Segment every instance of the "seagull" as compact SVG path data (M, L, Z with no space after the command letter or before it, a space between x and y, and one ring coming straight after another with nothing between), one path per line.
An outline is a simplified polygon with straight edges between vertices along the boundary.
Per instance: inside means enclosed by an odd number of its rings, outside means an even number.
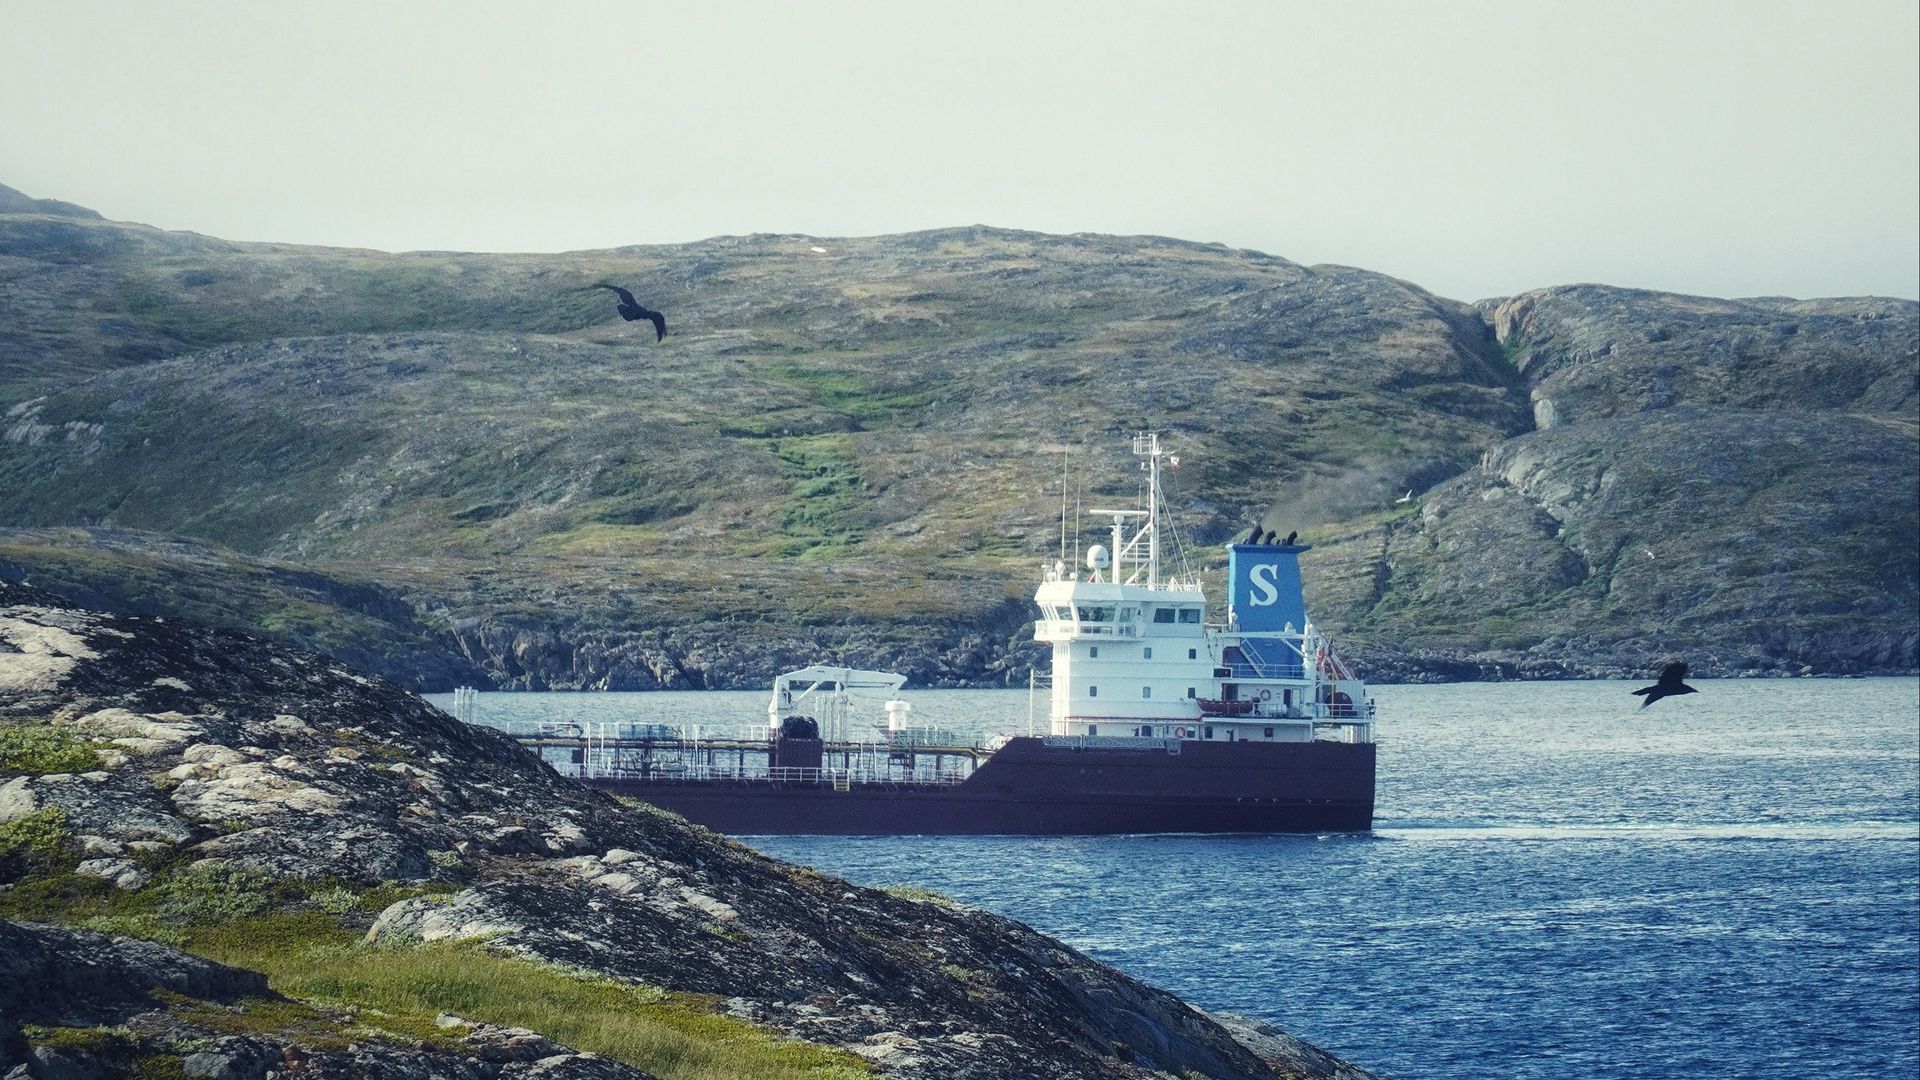
M1413 493L1412 489L1408 489L1405 495L1396 500L1396 505L1410 503L1412 500Z
M639 304L630 292L620 287L605 283L596 283L594 287L609 289L615 292L621 301L617 309L620 315L627 321L650 320L656 330L656 341L663 339L666 332L666 323L662 313L650 310Z
M1641 707L1643 709L1664 697L1696 693L1696 689L1686 685L1683 681L1688 672L1688 664L1681 662L1674 662L1664 668L1656 684L1631 691L1634 695L1644 695L1645 699Z

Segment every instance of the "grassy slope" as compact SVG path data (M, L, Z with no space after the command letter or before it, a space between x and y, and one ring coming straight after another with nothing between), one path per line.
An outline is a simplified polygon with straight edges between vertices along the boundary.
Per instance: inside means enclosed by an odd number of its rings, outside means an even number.
M1195 539L1209 543L1261 513L1286 481L1368 470L1360 500L1433 468L1455 469L1519 424L1506 373L1483 357L1469 312L1383 278L1169 241L1050 237L968 230L841 243L825 258L793 238L746 238L673 249L542 257L408 256L252 247L163 253L165 235L106 245L119 286L95 302L116 304L135 325L175 340L180 360L127 367L75 346L69 365L102 373L16 406L12 422L42 433L0 462L0 515L17 524L100 522L199 536L252 553L364 566L453 595L459 608L539 608L602 585L612 619L674 619L709 610L811 621L966 612L1019 593L1056 534L1059 459L1040 440L1075 448L1077 474L1129 476L1119 436L1144 425L1167 429L1192 465L1181 477ZM660 346L610 318L605 294L584 288L602 277L626 281L670 311L676 333ZM1289 327L1307 311L1343 348ZM907 562L925 569L910 582L895 572ZM836 588L808 587L828 568Z
M1124 435L1157 427L1187 463L1175 478L1180 530L1200 557L1256 517L1316 540L1309 597L1331 626L1452 652L1527 649L1569 632L1552 621L1565 547L1553 547L1543 579L1523 553L1545 509L1525 499L1484 536L1412 545L1391 500L1469 473L1552 401L1561 425L1683 403L1802 409L1816 390L1879 416L1912 411L1911 304L1712 301L1582 287L1528 295L1487 316L1380 275L1156 238L1056 237L976 228L853 240L768 236L543 256L373 253L226 243L120 225L0 215L0 245L29 257L7 264L38 348L0 384L9 454L0 457L0 522L35 525L104 523L180 534L389 581L444 616L501 615L581 628L899 625L969 622L1030 591L1033 567L1057 547L1061 451L1084 499L1127 497ZM1613 470L1623 497L1588 511L1621 516L1664 498L1656 473L1692 469L1699 439L1669 432L1650 460ZM1580 633L1611 640L1677 625L1666 607L1623 601L1580 606ZM674 334L660 344L618 321L596 280L619 280L668 313ZM1713 534L1672 513L1676 554L1703 576L1712 568ZM1896 487L1906 476L1911 427L1887 431ZM1739 491L1772 486L1764 455L1746 463ZM1903 535L1900 517L1863 544L1869 559ZM1586 562L1580 588L1611 595L1612 577ZM1488 569L1459 553L1491 556L1506 587L1473 588ZM1819 436L1845 466L1861 438ZM1422 502L1447 511L1466 489L1443 488ZM1851 553L1805 559L1845 576ZM1714 637L1704 615L1681 638Z

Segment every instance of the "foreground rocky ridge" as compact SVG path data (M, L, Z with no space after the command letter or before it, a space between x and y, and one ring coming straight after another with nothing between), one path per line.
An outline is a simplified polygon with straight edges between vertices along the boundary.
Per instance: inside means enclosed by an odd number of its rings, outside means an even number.
M456 1077L466 1080L659 1080L652 1074L618 1061L571 1051L527 1030L450 1022L448 1038L438 1042L406 1041L363 1035L351 1039L279 1038L230 1033L220 1019L264 1002L287 1006L257 973L225 967L156 943L53 926L0 921L0 1064L9 1080L53 1080L111 1075L164 1075L170 1068L190 1077L375 1077L398 1080ZM36 1045L23 1029L59 1033L58 1041Z
M41 592L0 582L0 732L21 746L54 739L65 758L10 772L0 786L0 826L12 848L0 851L0 910L57 919L95 910L124 912L93 925L192 937L220 921L184 921L178 900L197 879L271 894L274 908L247 917L328 925L336 901L398 888L411 893L343 923L375 944L405 950L448 943L712 1001L722 1014L855 1055L881 1075L905 1077L1364 1077L1368 1075L1258 1024L1221 1022L1011 921L932 898L897 897L775 862L673 817L617 802L561 778L500 734L463 725L385 682L358 675L329 659L170 619L105 615L72 608ZM260 975L191 959L146 941L0 921L0 1070L26 1061L28 1076L52 1076L63 1059L120 1067L137 1058L198 1055L209 1076L317 1075L638 1076L643 1072L542 1039L449 1017L450 1032L415 1045L363 1025L387 1022L342 1000L292 1003L347 1032L319 1039L315 1024L235 1032L220 1018L278 1012ZM66 970L82 954L98 961L77 984Z
M816 660L905 671L920 685L1019 683L1038 655L1015 609L1058 548L1063 455L1072 493L1128 499L1125 435L1155 427L1184 459L1173 488L1175 522L1200 567L1217 572L1220 544L1255 520L1304 534L1311 609L1375 678L1618 674L1681 654L1703 674L1891 672L1919 668L1920 304L1876 298L1722 300L1580 284L1467 305L1367 271L1153 237L1053 236L979 227L857 239L757 236L555 255L388 254L224 241L145 228L0 191L0 523L28 530L0 553L0 571L143 611L156 590L118 555L82 558L43 530L77 526L151 537L160 565L177 536L263 564L294 564L387 590L411 609L387 628L352 606L257 627L400 677L528 689L760 686L772 672ZM623 280L673 313L666 342L633 336L591 284ZM1653 551L1657 579L1617 555Z

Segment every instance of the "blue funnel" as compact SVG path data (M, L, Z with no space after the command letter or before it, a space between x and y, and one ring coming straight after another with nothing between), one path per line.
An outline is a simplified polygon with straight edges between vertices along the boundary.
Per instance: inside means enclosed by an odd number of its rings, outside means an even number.
M1229 545L1228 604L1241 632L1302 632L1307 624L1298 558L1308 545L1242 543ZM1295 645L1275 640L1249 640L1242 643L1241 651L1261 672L1273 677L1301 677L1303 661Z

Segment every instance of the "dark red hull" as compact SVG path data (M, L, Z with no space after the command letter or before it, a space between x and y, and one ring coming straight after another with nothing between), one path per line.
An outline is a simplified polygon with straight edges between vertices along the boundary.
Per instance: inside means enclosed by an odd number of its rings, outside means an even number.
M1375 746L1370 743L1178 743L1178 754L1163 748L1050 746L1036 738L1015 738L991 756L962 784L852 784L841 790L829 783L779 783L762 780L588 780L593 786L649 802L721 832L742 835L789 834L869 835L1356 832L1370 830L1374 803Z

